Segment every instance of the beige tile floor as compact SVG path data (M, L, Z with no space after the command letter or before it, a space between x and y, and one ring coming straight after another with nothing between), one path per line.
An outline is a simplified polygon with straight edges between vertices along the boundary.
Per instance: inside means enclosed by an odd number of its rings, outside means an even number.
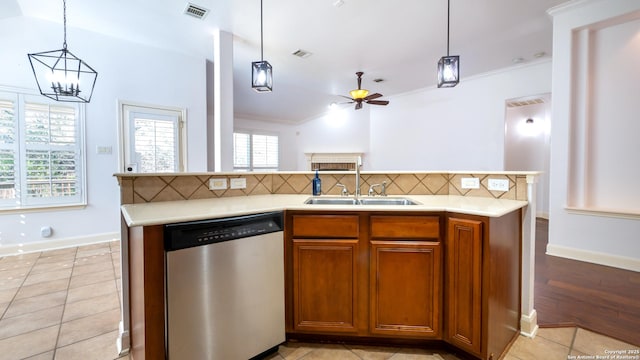
M33 360L65 360L69 359L96 360L128 359L128 356L118 357L116 346L120 316L120 252L119 241L92 245L0 258L0 360L28 359ZM616 354L611 351L621 351L617 355L630 355L629 359L640 359L640 348L581 329L573 328L541 329L536 339L521 337L514 343L504 360L527 360L531 359L560 360L597 357L615 359ZM458 359L453 355L434 350L299 343L288 343L281 346L277 354L272 355L269 359L314 360L320 359L335 360L384 360L426 360L430 359L449 360Z

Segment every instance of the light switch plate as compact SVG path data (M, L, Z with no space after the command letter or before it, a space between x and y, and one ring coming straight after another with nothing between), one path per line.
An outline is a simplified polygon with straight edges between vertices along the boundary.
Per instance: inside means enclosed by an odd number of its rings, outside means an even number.
M461 181L461 185L462 189L479 189L480 185L479 180L479 178L462 178Z
M489 178L488 181L488 189L494 191L505 191L505 192L509 190L509 180L507 179L493 179Z
M225 178L214 178L209 180L209 189L212 190L222 190L227 189L227 179Z
M231 179L230 180L230 188L233 189L245 189L246 187L246 178L233 178Z

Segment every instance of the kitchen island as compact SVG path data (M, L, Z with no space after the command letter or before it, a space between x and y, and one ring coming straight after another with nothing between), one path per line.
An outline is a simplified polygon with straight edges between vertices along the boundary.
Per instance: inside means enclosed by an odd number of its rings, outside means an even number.
M304 205L309 196L297 194L269 194L194 200L174 201L122 205L122 212L129 243L129 274L131 334L131 352L134 359L164 358L164 269L163 224L276 211L285 211L285 280L286 329L288 339L368 342L373 343L410 343L418 346L446 344L480 359L497 359L519 334L520 309L522 209L528 205L526 201L450 195L407 195L417 205ZM331 277L317 269L327 265L326 260L342 271Z

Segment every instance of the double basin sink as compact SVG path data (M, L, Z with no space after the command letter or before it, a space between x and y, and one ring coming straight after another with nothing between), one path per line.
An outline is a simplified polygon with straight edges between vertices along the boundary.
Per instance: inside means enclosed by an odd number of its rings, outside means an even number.
M326 205L416 205L419 203L407 198L390 197L390 198L385 197L373 198L374 197L366 198L340 197L310 197L303 204Z

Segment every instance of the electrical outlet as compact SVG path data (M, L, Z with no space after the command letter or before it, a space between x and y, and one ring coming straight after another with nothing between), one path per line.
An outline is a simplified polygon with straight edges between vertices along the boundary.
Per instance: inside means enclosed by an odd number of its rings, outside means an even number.
M461 181L461 188L464 189L479 189L480 185L479 178L462 178Z
M230 188L233 189L245 189L246 187L246 178L233 178L231 179L230 180Z
M503 191L505 192L509 190L509 180L507 179L493 179L489 178L488 181L488 190L499 191Z
M214 178L209 180L209 189L212 190L222 190L227 189L227 179L225 178Z

